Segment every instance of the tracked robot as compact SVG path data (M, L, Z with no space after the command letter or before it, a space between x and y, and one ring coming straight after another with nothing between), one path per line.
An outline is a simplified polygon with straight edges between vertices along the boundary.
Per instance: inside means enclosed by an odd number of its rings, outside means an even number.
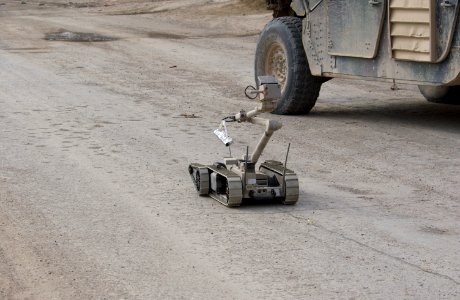
M196 189L201 196L210 196L224 205L231 207L241 206L243 199L265 200L270 199L279 200L281 203L291 205L298 201L299 191L298 179L296 174L286 167L289 151L289 145L284 163L277 161L269 160L261 163L256 172L256 166L262 153L274 132L281 128L282 124L277 121L257 117L260 113L271 112L275 109L277 100L282 96L278 82L271 76L258 76L259 90L252 87L246 88L245 95L252 99L258 99L258 104L256 108L247 112L242 110L235 115L224 118L219 127L213 133L229 148L233 141L228 134L226 124L232 122L245 122L265 126L265 132L250 156L246 147L246 154L239 159L230 156L219 162L212 165L204 165L197 163L190 164L188 170Z

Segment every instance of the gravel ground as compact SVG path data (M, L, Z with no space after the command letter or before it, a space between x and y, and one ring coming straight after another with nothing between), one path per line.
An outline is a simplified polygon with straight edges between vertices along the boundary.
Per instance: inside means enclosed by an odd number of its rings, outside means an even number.
M221 117L255 105L243 97L244 86L253 83L253 57L257 35L270 18L270 11L242 10L240 4L229 1L73 1L4 1L0 12L0 299L460 299L460 176L458 172L460 165L460 107L426 103L415 87L403 85L396 92L386 83L332 80L324 84L318 103L309 116L270 116L285 124L273 139L262 159L283 159L287 143L291 142L290 167L299 174L301 195L296 207L273 204L247 204L231 210L211 199L197 196L186 169L190 162L213 163L227 153L212 133ZM239 123L228 128L237 142L232 151L241 153L261 135L262 129ZM114 40L76 42L45 38L63 32L110 37ZM195 114L196 118L184 118L184 114Z

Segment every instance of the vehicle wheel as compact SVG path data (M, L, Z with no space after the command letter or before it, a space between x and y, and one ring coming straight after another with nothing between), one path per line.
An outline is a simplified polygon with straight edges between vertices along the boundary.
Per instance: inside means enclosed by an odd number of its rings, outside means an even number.
M209 175L207 170L205 169L200 169L202 170L197 170L195 175L194 182L199 195L204 196L209 194Z
M267 75L275 76L281 87L282 96L278 102L274 113L279 114L291 114L293 115L306 114L313 108L319 95L321 85L324 80L320 77L316 77L311 74L303 46L302 41L302 19L295 17L280 17L272 20L266 25L259 38L257 45L255 60L255 73L256 83L258 76Z
M195 180L195 184L198 192L199 191L200 193L201 185L201 176L199 172L200 171L197 171Z
M422 94L429 102L445 104L460 104L460 86L427 86L419 85L419 89Z

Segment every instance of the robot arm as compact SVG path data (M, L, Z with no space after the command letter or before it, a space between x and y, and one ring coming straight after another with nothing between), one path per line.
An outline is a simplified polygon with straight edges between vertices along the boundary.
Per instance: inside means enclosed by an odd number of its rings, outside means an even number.
M256 147L251 156L251 160L253 163L257 163L263 151L268 143L274 132L278 130L282 127L281 123L275 120L271 120L262 118L255 117L251 119L251 123L256 124L265 125L265 130L264 134L259 141Z
M253 163L257 163L258 160L274 132L282 127L281 123L275 120L271 120L258 117L256 116L265 112L271 112L275 109L277 100L281 97L281 93L278 82L271 76L258 76L259 84L259 90L256 90L245 93L250 98L250 94L257 94L259 103L256 108L248 112L242 110L233 116L224 118L219 128L213 132L218 136L218 137L226 146L230 146L233 141L228 135L225 123L228 122L251 122L249 123L265 126L265 130L264 134L260 140L252 154L250 159Z

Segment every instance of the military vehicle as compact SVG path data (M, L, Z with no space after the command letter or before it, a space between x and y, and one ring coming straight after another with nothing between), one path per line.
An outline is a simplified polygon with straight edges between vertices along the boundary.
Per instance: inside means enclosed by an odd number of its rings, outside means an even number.
M292 205L298 201L299 191L298 179L295 173L286 167L288 153L284 162L270 160L260 164L257 172L256 165L267 144L275 131L279 130L282 126L280 122L257 117L258 113L271 112L275 109L277 101L281 96L280 87L277 81L271 76L260 76L258 80L259 90L248 87L245 92L248 97L252 99L258 98L259 102L256 108L247 112L243 110L236 114L223 119L219 128L214 131L217 137L229 148L233 140L228 134L226 124L230 122L245 122L265 126L265 130L261 139L250 156L248 154L248 148L242 158L238 159L231 156L224 158L224 162L218 162L211 165L203 165L199 163L193 163L189 165L188 170L199 196L210 196L224 205L231 207L241 206L243 199L264 200L279 200L282 204Z
M274 19L267 24L260 35L257 45L255 63L255 76L273 75L282 86L282 95L274 112L278 114L306 114L313 108L319 95L321 84L334 77L358 79L377 80L418 85L421 92L428 101L440 103L460 103L460 28L458 0L266 0L268 9L273 10Z

